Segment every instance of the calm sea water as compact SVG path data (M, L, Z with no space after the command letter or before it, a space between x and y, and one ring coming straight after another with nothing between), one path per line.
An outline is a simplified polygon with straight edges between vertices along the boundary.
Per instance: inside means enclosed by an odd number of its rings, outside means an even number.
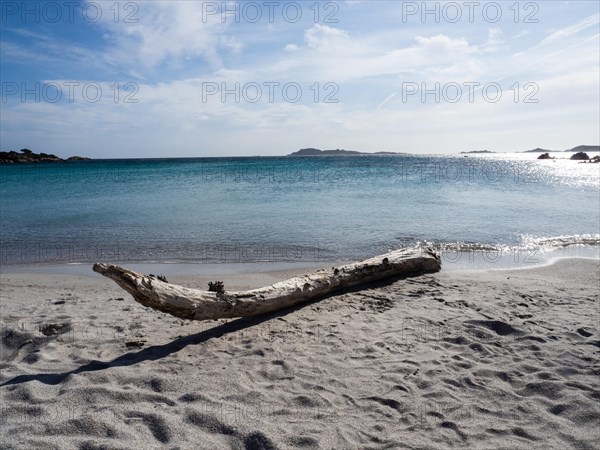
M514 154L481 157L397 156L212 158L133 160L104 160L32 165L4 165L0 167L0 212L1 262L4 267L19 264L90 263L95 261L224 263L278 261L336 261L356 259L412 245L431 245L447 249L467 251L519 251L532 248L548 250L571 245L599 246L600 238L600 166L569 161L535 161L535 155Z

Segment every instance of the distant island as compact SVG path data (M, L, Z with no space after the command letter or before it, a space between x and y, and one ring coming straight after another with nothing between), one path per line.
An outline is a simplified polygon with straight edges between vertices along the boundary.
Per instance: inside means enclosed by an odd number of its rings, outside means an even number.
M404 154L406 153L388 152L383 152L383 151L371 153L340 149L330 150L322 150L315 148L304 148L292 153L286 156L336 156L343 155L347 156L364 155L397 155Z
M460 154L488 154L497 153L492 151L486 150L474 150L472 151L468 151L460 152Z
M39 153L35 153L28 149L21 149L20 152L13 151L5 152L0 152L0 164L8 163L12 164L17 163L27 163L50 162L78 161L83 160L89 160L90 158L78 156L74 156L70 157L65 160L53 154Z
M562 152L576 152L574 153L583 152L600 152L600 146L580 145L573 148L565 150L551 150L538 148L530 150L523 151L523 153L541 153Z
M560 152L560 150L551 150L539 148L537 148L535 149L523 151L523 153L543 153L556 152Z
M565 150L565 152L600 152L600 146L582 145L577 146L571 149Z

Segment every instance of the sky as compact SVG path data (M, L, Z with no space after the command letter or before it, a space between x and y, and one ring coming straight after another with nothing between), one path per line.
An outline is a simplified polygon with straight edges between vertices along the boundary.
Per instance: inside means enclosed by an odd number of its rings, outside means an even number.
M510 152L537 148L562 150L582 144L600 144L600 1L411 2L407 1L186 1L1 1L0 72L2 91L0 122L0 151L28 148L36 152L106 158L285 155L302 148L346 149L370 152L452 153L475 150Z

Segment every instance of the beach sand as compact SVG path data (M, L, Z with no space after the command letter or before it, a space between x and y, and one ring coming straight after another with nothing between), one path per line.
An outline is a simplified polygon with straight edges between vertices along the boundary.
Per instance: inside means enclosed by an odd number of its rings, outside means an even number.
M371 285L266 317L202 322L183 321L141 306L108 279L92 276L37 274L3 274L0 279L2 324L0 446L4 449L158 449L292 449L366 449L405 448L533 449L600 448L600 285L600 264L597 260L563 259L549 266L520 270L444 272ZM230 290L275 283L292 272L222 277ZM168 277L171 282L204 288L209 277Z

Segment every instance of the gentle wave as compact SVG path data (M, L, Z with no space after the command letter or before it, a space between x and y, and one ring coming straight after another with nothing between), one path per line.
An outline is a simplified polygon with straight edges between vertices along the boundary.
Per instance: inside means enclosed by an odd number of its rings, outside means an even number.
M497 244L470 242L436 242L426 241L417 243L417 246L424 248L428 247L438 251L467 252L502 252L522 250L552 251L563 248L578 246L588 246L593 247L600 246L600 234L584 234L580 235L565 235L550 237L543 237L523 236L521 243L517 245Z

